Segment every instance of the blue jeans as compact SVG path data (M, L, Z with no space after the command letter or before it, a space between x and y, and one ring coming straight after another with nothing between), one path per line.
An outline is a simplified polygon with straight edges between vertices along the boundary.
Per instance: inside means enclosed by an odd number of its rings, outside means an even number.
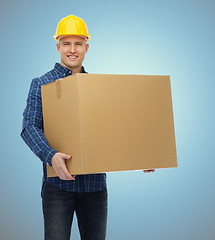
M45 240L70 240L71 229L74 211L76 212L81 239L82 240L105 240L106 235L107 215L107 190L96 192L86 192L80 193L68 192L60 189L49 183L44 182L42 188L42 193L41 191L43 210L44 220Z

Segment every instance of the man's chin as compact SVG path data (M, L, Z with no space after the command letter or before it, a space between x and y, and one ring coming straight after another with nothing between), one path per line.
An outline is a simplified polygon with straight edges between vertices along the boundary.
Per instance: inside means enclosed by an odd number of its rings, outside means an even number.
M71 70L77 68L78 66L74 64L65 64L66 67Z
M63 64L60 64L67 68L73 71L73 70L78 69L82 67L83 66L77 63L65 62L65 61L61 63Z

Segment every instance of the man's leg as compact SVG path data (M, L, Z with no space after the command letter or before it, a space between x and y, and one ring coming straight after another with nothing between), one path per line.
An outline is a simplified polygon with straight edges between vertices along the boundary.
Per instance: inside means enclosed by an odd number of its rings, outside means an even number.
M77 202L76 215L77 215L79 230L80 230L81 240L105 240L106 235L107 217L107 210L108 206L107 195L107 191L105 188L105 190L98 192L84 193L80 193Z
M45 240L69 240L70 238L72 221L76 202L75 198L72 193L61 190L51 184L44 182L42 188L42 193L41 191L43 209L44 221Z

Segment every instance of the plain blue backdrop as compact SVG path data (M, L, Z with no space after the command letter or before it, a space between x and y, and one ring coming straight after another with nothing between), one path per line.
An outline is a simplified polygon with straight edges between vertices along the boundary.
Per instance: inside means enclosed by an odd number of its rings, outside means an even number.
M46 1L8 0L1 3L0 13L1 35L1 81L1 116L0 120L1 132L1 167L0 182L1 186L0 209L0 239L5 240L43 239L43 223L40 194L42 174L42 167L40 161L27 147L19 136L21 130L22 116L31 80L43 74L53 68L55 62L60 60L53 37L58 21L69 14L73 14L83 18L86 22L91 35L90 46L83 65L89 73L118 74L149 74L170 75L171 79L176 139L179 168L162 169L150 174L145 174L139 171L108 173L109 206L107 240L137 240L141 239L152 240L215 240L215 210L214 169L215 165L214 142L214 94L215 86L214 80L215 32L215 0L187 0L175 1L166 0L100 1L96 0L84 1ZM73 239L80 239L75 218L72 234Z

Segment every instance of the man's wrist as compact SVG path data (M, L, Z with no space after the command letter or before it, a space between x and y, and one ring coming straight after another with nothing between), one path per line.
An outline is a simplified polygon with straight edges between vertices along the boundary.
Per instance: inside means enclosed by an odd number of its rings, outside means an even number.
M49 154L47 158L47 163L49 166L53 166L52 165L51 161L53 157L57 152L56 150L52 149Z

